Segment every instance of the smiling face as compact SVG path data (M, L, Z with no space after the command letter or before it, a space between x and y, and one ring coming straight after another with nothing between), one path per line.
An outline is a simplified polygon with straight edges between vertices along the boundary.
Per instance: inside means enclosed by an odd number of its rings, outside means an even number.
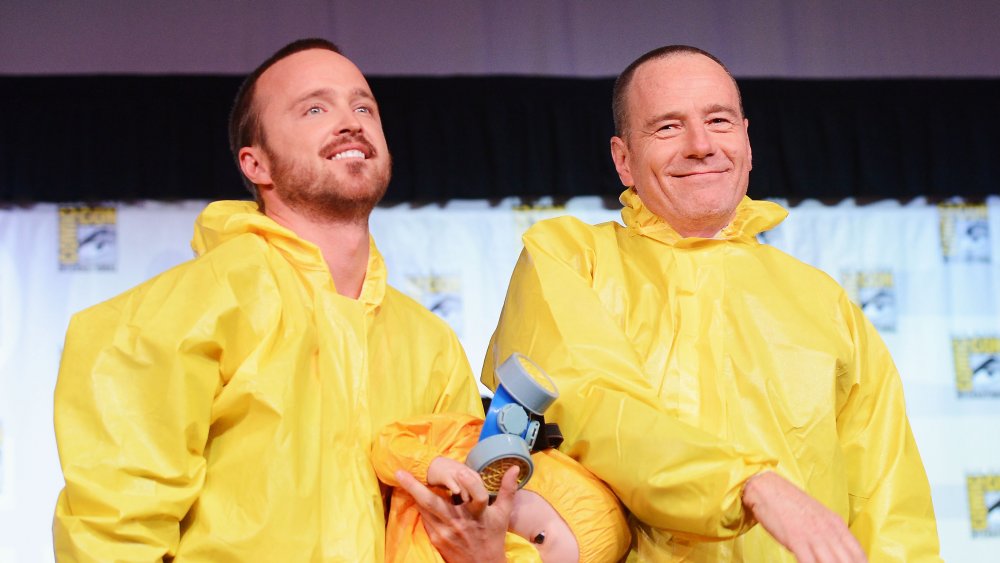
M721 66L703 55L685 53L647 61L637 68L627 93L627 125L622 137L613 137L611 143L612 158L624 186L634 186L644 205L668 223L682 236L712 237L729 223L747 190L751 165L751 150L747 133L748 121L742 117L738 93L731 77Z
M356 66L340 54L320 49L311 49L290 55L267 69L257 81L253 102L260 119L262 134L259 144L239 149L240 166L249 179L259 186L266 205L269 200L280 199L287 207L304 216L342 220L364 220L385 192L391 175L391 160L382 129L377 106L366 80Z

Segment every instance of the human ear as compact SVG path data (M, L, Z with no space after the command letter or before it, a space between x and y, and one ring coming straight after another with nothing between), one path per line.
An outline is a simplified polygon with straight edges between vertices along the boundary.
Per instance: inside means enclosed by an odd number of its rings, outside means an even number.
M253 183L257 185L271 185L273 182L269 170L269 164L262 152L257 146L241 148L238 154L240 167L244 175Z
M632 187L635 185L630 168L629 159L629 153L627 144L620 136L613 136L610 141L611 156L620 179L621 183L626 187Z

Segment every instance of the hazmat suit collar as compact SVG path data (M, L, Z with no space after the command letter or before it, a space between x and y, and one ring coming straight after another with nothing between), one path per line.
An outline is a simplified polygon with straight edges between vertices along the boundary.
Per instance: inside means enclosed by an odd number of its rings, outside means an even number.
M744 196L737 209L733 220L716 235L715 239L755 243L757 234L769 230L779 224L787 215L788 211L776 203L764 201L756 201ZM677 233L668 223L648 209L642 202L633 186L621 193L620 201L623 205L622 218L629 232L633 235L645 236L674 246L691 246L710 239L691 237L686 238Z
M313 272L319 272L332 282L327 265L318 246L301 238L293 232L259 211L256 203L247 201L225 200L210 203L196 219L194 234L191 244L196 255L200 256L234 238L248 234L258 236L264 239L298 269ZM380 305L385 295L387 276L384 260L369 235L369 255L365 278L359 300L370 310Z

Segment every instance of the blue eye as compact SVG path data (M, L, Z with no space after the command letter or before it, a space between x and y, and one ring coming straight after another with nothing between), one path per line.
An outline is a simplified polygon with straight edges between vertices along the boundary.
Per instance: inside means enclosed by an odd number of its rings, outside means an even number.
M370 108L365 106L362 106L355 109L355 112L364 113L371 113L371 109Z
M306 113L309 115L317 115L323 112L322 108L318 106L313 106L308 109Z

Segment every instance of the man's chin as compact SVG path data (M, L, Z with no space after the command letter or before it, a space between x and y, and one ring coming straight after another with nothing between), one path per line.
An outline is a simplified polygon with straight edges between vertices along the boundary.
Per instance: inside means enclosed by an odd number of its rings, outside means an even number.
M390 170L378 170L368 166L366 162L348 163L349 170L342 170L338 173L312 174L292 174L282 169L280 174L276 174L275 193L291 210L301 215L317 221L364 221L386 192L391 174ZM350 172L357 167L357 173Z
M293 195L286 199L286 203L298 213L322 221L350 222L365 221L373 209L384 196L386 189L376 186L358 187L354 189L346 189L343 185L337 189L311 194L304 197L300 194Z

